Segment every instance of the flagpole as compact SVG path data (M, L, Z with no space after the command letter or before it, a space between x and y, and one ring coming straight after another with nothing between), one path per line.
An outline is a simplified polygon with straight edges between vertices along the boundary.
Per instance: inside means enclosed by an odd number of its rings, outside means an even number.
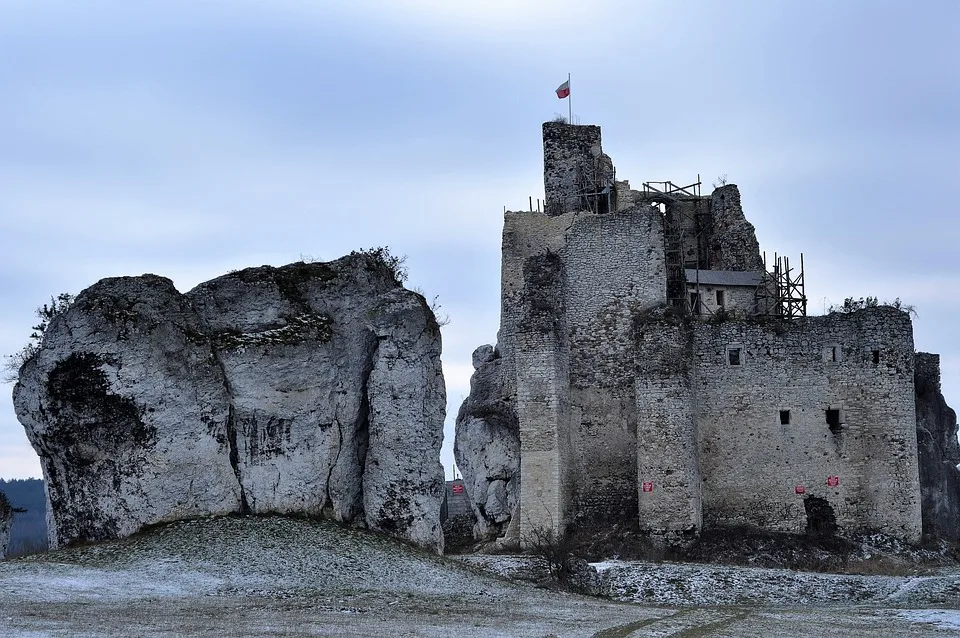
M570 83L571 81L571 75L572 74L568 73L568 124L572 125L572 87Z

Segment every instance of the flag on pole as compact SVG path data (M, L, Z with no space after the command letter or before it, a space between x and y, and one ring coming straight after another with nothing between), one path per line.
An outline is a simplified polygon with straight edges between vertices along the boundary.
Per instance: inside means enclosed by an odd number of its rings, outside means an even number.
M559 86L556 90L557 98L561 99L569 97L570 93L570 83L569 79Z

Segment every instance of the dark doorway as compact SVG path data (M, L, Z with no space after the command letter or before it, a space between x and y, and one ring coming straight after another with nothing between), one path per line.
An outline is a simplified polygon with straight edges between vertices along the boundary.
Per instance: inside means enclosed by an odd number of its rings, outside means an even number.
M811 536L822 537L833 536L837 530L836 516L832 508L827 500L823 498L810 496L804 499L804 506L807 520L806 533Z

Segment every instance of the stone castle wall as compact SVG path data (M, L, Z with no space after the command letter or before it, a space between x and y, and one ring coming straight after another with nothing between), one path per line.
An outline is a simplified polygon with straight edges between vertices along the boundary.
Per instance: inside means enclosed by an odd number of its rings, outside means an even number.
M489 394L500 411L515 409L519 444L519 477L506 480L508 504L519 481L520 540L539 528L562 531L566 524L585 519L595 523L639 517L641 530L670 542L689 540L705 527L742 524L789 532L838 527L845 532L877 530L910 540L920 539L921 501L917 454L917 427L920 413L936 432L955 431L955 421L933 394L915 403L912 329L908 315L892 308L872 308L849 314L786 320L749 318L754 308L754 287L713 285L700 289L707 315L716 310L716 289L726 291L724 306L736 316L696 319L667 304L668 298L688 295L682 266L755 272L764 268L753 226L744 217L738 187L726 184L705 197L681 197L630 190L628 181L617 182L614 212L577 211L576 185L579 167L593 160L609 161L600 148L600 128L547 123L543 125L546 213L506 212L503 229L501 324L494 358L497 376L481 365L476 372L477 401L466 401L457 436L464 451L477 423L490 417ZM465 482L474 502L490 504L487 474ZM473 465L489 464L483 449L471 451ZM949 520L955 499L940 509ZM507 522L490 516L492 525L503 527ZM495 375L501 385L487 387Z
M642 531L672 541L702 529L702 494L697 431L695 375L691 365L692 335L687 326L677 318L659 316L638 321L637 331L636 382L636 409L638 425L636 444L639 524Z
M611 214L573 213L552 217L539 213L506 213L503 249L503 297L499 339L505 383L514 383L521 438L521 475L537 478L521 484L522 524L551 527L568 521L570 511L594 514L636 512L635 393L629 362L632 349L632 316L644 309L662 302L666 295L661 216L655 208L644 206Z
M835 513L837 524L846 531L877 530L916 541L920 536L920 507L913 374L914 355L911 324L907 314L887 307L856 312L767 323L735 321L718 324L695 324L694 355L697 421L703 490L703 514L706 524L748 524L773 530L800 532L806 528L805 498L825 498ZM827 409L839 410L840 426L827 423ZM740 365L730 364L730 349L740 348ZM830 476L839 477L839 486L826 485ZM788 423L781 423L781 411L789 411Z
M577 180L580 166L601 156L601 131L599 126L572 125L561 122L545 122L543 128L545 210L548 215L554 216L577 210Z

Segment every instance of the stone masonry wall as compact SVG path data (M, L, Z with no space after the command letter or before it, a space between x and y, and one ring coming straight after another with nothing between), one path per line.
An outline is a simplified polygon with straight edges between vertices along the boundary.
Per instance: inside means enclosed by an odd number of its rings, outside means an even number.
M538 213L508 213L505 219L503 251L503 284L501 326L498 340L505 380L513 379L521 437L522 525L556 527L573 511L592 516L634 516L636 511L636 398L630 362L632 355L632 316L665 300L662 217L656 208L645 206L609 214L574 213L553 217Z
M662 316L640 319L637 326L636 389L636 407L638 426L636 447L639 494L638 507L640 530L670 543L694 538L702 527L702 504L694 389L691 365L692 332L675 317L671 319Z
M912 326L906 313L884 307L857 312L766 323L735 321L714 325L695 325L695 356L700 463L703 480L703 524L749 524L773 530L801 532L806 528L805 498L824 498L833 510L840 529L847 532L875 530L915 541L920 538L920 503L914 399ZM827 425L827 409L839 410L840 425ZM741 365L730 365L730 348L740 348ZM781 424L780 410L789 410L789 423ZM839 477L839 485L827 486L830 476ZM805 494L797 494L797 486L803 486Z
M565 275L562 261L555 252L529 257L524 264L522 316L516 331L517 414L520 427L521 476L530 478L521 481L521 538L524 543L546 531L564 530L570 519L571 461L569 422L569 351L565 338L563 294Z
M633 317L665 300L665 268L663 252L662 217L656 208L645 206L616 214L579 216L570 232L567 247L561 253L567 268L567 286L565 300L569 330L571 427L575 464L577 512L594 520L632 518L636 515L636 399L631 362L633 349Z
M710 208L712 216L711 232L707 241L709 249L709 267L718 270L758 271L762 269L763 264L754 227L746 218L742 209L740 192L736 185L729 184L715 189L711 196Z
M601 156L601 132L599 126L579 125L572 125L560 122L544 122L543 127L545 209L548 215L555 216L576 210L576 185L579 165Z
M717 291L722 291L724 295L724 310L739 317L752 317L756 311L756 288L748 286L712 285L699 284L701 317L707 319L721 309L717 302ZM688 303L691 293L697 292L697 285L692 282L687 284L687 295Z

